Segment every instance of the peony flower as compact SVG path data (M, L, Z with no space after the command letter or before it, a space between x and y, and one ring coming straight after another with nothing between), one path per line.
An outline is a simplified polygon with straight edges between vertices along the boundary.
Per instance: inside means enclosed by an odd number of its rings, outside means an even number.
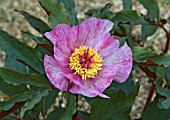
M50 32L46 32L45 35L54 45L54 57L45 55L44 59L44 63L45 69L47 76L53 85L57 88L63 91L67 91L68 90L72 93L77 94L81 94L85 96L92 97L99 96L105 98L109 97L102 92L108 87L109 87L113 80L121 83L125 81L128 77L132 68L132 53L129 47L125 45L119 48L119 41L113 38L109 33L113 26L112 22L108 20L103 20L95 18L90 18L80 24L81 25L71 27L65 24L59 24Z

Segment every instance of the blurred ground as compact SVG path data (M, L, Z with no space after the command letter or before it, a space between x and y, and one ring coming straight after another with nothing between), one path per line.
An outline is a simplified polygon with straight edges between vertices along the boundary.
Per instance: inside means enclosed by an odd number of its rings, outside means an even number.
M24 10L35 16L40 18L46 22L47 24L47 16L36 0L0 0L0 29L7 31L10 34L16 37L20 40L23 41L27 41L27 43L31 46L35 46L35 42L31 41L26 38L22 38L20 30L21 31L28 31L36 35L40 34L36 31L25 21L23 16L13 10L17 9L20 10ZM140 81L141 86L139 94L136 98L135 104L132 108L131 117L133 119L140 118L143 107L147 98L150 84L148 83L148 79L145 74L141 71L135 72L133 70L134 80L135 81ZM84 13L93 8L97 8L102 6L109 2L113 3L112 11L117 12L121 10L122 8L122 1L120 0L75 0L76 5L76 9L78 13L78 16L79 20L83 20L87 17ZM162 52L161 51L164 47L166 41L166 37L164 31L160 29L159 28L155 35L148 38L147 46L152 48L153 49L158 53ZM159 4L160 8L160 15L162 18L169 19L170 15L169 8L170 10L170 4L169 6L164 3L164 0L160 0ZM133 9L138 11L137 12L140 14L146 14L146 11L140 3L135 0L133 0L133 5L134 5ZM81 99L79 102L79 106L81 110L89 111L90 107L88 105L85 101ZM0 66L3 66L4 64L5 53L2 51L0 51ZM2 96L0 92L0 100L4 98L4 94ZM168 23L166 27L170 28L170 24L169 26ZM139 31L134 31L137 32L141 32ZM58 103L59 99L57 99Z

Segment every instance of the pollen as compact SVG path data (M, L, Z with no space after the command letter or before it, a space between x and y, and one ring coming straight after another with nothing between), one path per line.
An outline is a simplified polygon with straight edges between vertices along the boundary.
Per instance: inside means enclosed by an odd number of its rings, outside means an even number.
M98 71L102 69L102 61L103 61L101 56L98 54L97 50L95 50L90 47L84 46L80 46L80 47L75 49L70 58L70 62L69 67L70 65L71 70L75 70L75 73L73 74L77 74L81 76L83 80L84 79L91 78L95 78L98 72Z

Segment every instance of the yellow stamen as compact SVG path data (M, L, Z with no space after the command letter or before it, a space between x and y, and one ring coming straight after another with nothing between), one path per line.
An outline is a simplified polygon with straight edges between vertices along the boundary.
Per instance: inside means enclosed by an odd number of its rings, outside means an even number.
M75 74L81 75L82 79L91 78L95 78L95 75L96 77L98 71L102 69L102 67L101 69L102 65L101 62L103 61L101 56L97 53L97 50L95 50L90 47L84 46L80 46L80 47L75 49L70 58L70 63L69 65L72 70L75 70Z

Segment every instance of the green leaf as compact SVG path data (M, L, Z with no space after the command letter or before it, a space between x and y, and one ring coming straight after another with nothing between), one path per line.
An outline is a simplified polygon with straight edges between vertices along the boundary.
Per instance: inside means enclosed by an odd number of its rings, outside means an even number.
M21 10L22 11L16 10L23 15L30 25L43 35L44 35L44 33L51 30L49 26L44 22L40 19L35 17L36 16L33 16L26 12Z
M86 15L92 16L98 18L106 19L111 15L113 14L110 9L113 4L109 3L104 6L97 9L91 9L88 11L87 11Z
M154 20L154 18L160 19L159 18L159 8L157 0L138 0L147 10L147 17L148 17L153 20Z
M139 87L139 83L135 88L133 92L134 93L132 93L128 96L125 95L124 92L120 91L116 91L115 89L111 88L105 91L106 93L110 98L111 99L106 99L98 97L95 98L93 102L90 114L90 120L104 120L111 119L112 117L121 113L124 113L125 111L129 111L134 102L135 98L138 93Z
M27 67L18 61L17 61L15 56L7 55L5 59L5 67L16 71L22 73L28 73Z
M40 102L43 97L48 95L49 94L49 90L43 90L45 91L40 91L33 95L25 104L21 109L20 113L21 119L23 117L26 111L32 109L36 104Z
M53 48L48 44L40 44L36 46L36 50L38 50L42 55L43 56L46 54L52 56L54 55L53 50Z
M52 26L56 26L56 25L61 23L70 24L70 21L66 10L64 10L66 9L61 6L63 5L61 5L54 0L40 0L40 4L47 9L50 13L49 21L54 25Z
M0 120L14 120L14 117L11 115L7 115L9 116L6 116Z
M170 85L170 73L169 75L170 71L170 67L169 65L166 69L165 67L165 77L167 81L167 85Z
M170 4L170 0L166 0L166 3L169 4Z
M132 92L134 83L132 80L132 75L130 75L128 79L123 83L119 83L115 81L112 82L111 87L113 87L117 89L118 91L120 89L121 90L125 93L127 94L125 95L128 95Z
M55 101L57 96L59 92L59 90L57 89L50 91L49 95L45 97L45 110L47 110L52 106L50 105L55 104Z
M27 32L22 32L22 35L25 37L31 38L32 39L37 43L36 50L38 50L42 55L43 58L45 54L52 55L53 55L52 51L53 53L53 45L51 44L52 43L47 40L41 37L39 37Z
M35 115L34 116L34 119L38 119L39 117L40 111L42 114L46 114L49 108L51 111L51 108L50 107L55 104L55 101L57 96L59 92L59 90L57 89L50 91L50 93L41 100L42 101L37 104L37 106L36 104L34 108L26 112L26 116L27 115L29 111L30 114L34 114L32 115L31 116ZM62 115L64 113L63 111ZM58 118L57 116L56 118Z
M74 0L55 0L62 5L63 5L67 12L69 16L70 22L71 20L71 25L73 26L78 25L77 13L75 9L75 5Z
M17 39L11 36L5 32L0 30L0 48L5 51L8 55L12 56L16 56L14 57L18 60L24 61L23 62L30 66L34 69L37 71L35 72L44 73L44 69L41 58L41 54L36 50L30 47L24 43L19 42Z
M123 9L132 9L132 0L123 0Z
M39 75L35 74L22 74L15 71L4 68L0 68L0 76L3 80L4 78L4 81L10 84L17 85L23 84L27 85L31 85L39 87L46 86L51 86L51 85L48 79Z
M0 86L0 91L9 96L11 96L21 93L28 91L28 88L27 90L26 85L20 85L14 86L7 83L0 77L0 84L1 88ZM18 89L19 88L21 89Z
M155 83L157 92L162 96L165 96L167 98L160 100L158 104L159 108L162 108L166 109L170 108L170 89L163 89L161 86L162 79L161 81L161 79L157 79Z
M169 112L170 114L170 109L164 110L166 109L161 109L157 107L157 102L158 104L159 100L157 96L154 101L148 105L142 114L142 120L169 120L170 119L170 115Z
M132 24L147 24L149 23L145 21L143 17L139 16L136 11L127 9L125 10L123 10L119 12L114 15L114 14L108 18L108 19L112 21L116 24L120 22L125 23L130 22Z
M117 114L112 117L111 120L131 120L129 113L130 113L130 110L127 110L127 111L120 113Z
M37 44L48 44L52 45L51 42L48 42L50 41L44 38L40 37L39 37L27 32L23 32L22 30L22 34L25 38L26 37L33 39Z
M170 54L161 54L159 55L153 51L149 50L150 49L139 47L135 47L137 48L132 49L133 56L132 54L133 61L134 60L138 62L145 62L149 59L150 59L154 62L159 65L164 65L162 66L168 67L170 64Z
M17 102L13 105L15 106L13 106L9 109L8 110L4 110L0 111L0 118L2 118L8 115L13 112L14 112L18 109L22 107L25 103L27 101L22 101L24 102Z
M22 102L27 100L35 93L33 92L23 92L25 93L18 94L12 97L5 101L1 102L0 103L1 104L0 107L0 111L3 110L7 110L13 107L16 102L21 102L22 100Z
M164 76L164 68L159 66L148 66L148 68L151 72L155 73L156 77L158 78L162 78L163 80Z
M53 111L48 115L47 120L55 120L59 118L65 111L65 109L61 108L59 108L55 107ZM67 120L67 119L66 118L66 120Z
M74 94L68 93L69 95L67 101L69 102L67 104L65 113L58 119L60 120L72 120L72 117L73 115L76 111L76 96Z
M159 8L157 0L138 0L142 5L143 3L143 5L147 10L147 19L148 17L151 21L156 19L159 20ZM148 25L144 25L143 23L142 28L142 36L143 40L146 40L147 37L153 35L156 31L158 27L156 26Z
M147 25L143 25L142 28L142 40L145 42L147 38L148 37L152 35L156 32L158 27L157 26Z
M79 117L83 120L89 120L89 118L90 114L82 111L78 110L77 113Z

